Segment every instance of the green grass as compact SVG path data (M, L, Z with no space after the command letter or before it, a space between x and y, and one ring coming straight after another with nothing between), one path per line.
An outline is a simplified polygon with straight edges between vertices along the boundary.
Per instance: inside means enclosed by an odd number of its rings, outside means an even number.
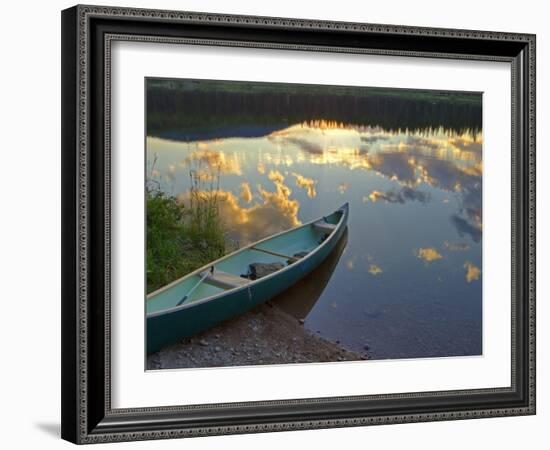
M246 96L262 94L311 95L322 95L380 98L393 98L412 101L421 101L433 103L445 103L481 106L482 98L479 92L449 91L422 89L374 87L304 84L234 81L178 79L158 79L152 78L147 80L147 89L151 91L168 91L178 93L189 92L241 94Z
M147 205L147 294L193 271L225 254L225 244L224 231L219 211L218 187L214 179L192 171L190 175L191 179L191 188L183 201L162 191L153 180L149 180L146 191Z

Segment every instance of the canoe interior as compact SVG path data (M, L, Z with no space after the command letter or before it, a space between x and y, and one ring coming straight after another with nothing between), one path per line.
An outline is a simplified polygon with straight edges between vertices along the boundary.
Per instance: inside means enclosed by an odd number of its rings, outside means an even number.
M288 265L288 258L300 252L310 252L320 245L326 233L309 224L288 231L253 245L215 263L215 270L220 270L238 277L248 272L249 265L253 263L270 263L279 262ZM149 297L146 303L146 313L152 313L175 307L189 291L200 282L190 296L181 304L190 304L199 300L219 294L228 290L201 281L201 274L197 273L183 278L177 283ZM323 221L334 225L338 224L342 216L343 211L337 211L325 217ZM286 256L279 256L271 253L275 253Z

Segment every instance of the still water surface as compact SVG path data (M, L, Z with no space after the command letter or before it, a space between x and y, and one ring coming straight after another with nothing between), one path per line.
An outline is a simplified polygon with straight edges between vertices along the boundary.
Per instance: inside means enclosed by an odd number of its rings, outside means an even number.
M265 127L261 130L244 126L226 128L220 137L201 129L147 138L147 162L150 175L160 181L162 189L184 199L190 184L189 170L219 173L221 212L231 243L241 246L329 213L346 202L350 203L348 234L331 260L312 277L274 301L304 321L307 328L323 337L360 352L367 350L372 359L451 356L481 354L482 284L481 240L482 236L482 136L480 132L431 129L388 131L376 126L351 124L316 119L290 125Z

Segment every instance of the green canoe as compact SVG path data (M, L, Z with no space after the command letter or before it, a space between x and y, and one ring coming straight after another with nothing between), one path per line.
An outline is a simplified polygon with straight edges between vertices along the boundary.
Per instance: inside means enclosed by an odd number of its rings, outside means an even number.
M187 275L148 295L146 303L146 319L147 353L153 353L168 345L212 327L225 320L238 315L274 297L294 284L317 267L329 255L344 233L347 223L349 207L347 203L329 215L300 226L266 238L223 257ZM254 269L259 266L270 268L272 272L254 279Z

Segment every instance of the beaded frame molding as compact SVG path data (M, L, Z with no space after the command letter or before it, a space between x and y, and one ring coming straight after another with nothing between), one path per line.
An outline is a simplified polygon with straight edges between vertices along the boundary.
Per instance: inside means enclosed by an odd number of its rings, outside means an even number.
M227 15L79 5L62 11L62 437L74 443L90 443L353 426L535 414L535 35L523 34L280 18ZM235 403L125 409L111 408L110 297L110 94L111 43L118 40L178 44L252 47L257 48L386 55L509 62L511 66L512 206L512 261L511 386L502 388Z

